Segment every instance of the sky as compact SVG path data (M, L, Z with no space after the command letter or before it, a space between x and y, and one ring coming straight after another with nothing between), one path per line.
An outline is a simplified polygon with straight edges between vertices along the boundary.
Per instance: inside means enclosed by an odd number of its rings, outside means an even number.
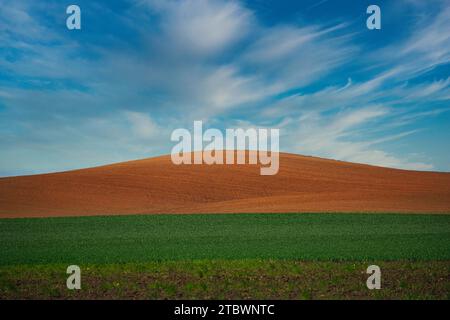
M60 171L168 154L175 143L170 140L171 131L178 128L192 129L194 120L202 120L205 128L280 128L280 151L404 169L450 171L450 1L435 0L363 1L279 1L257 0L248 1L198 0L175 1L167 0L68 1L0 0L0 177ZM369 30L366 26L367 6L377 4L381 10L381 30ZM68 30L66 9L71 3L81 7L81 30Z

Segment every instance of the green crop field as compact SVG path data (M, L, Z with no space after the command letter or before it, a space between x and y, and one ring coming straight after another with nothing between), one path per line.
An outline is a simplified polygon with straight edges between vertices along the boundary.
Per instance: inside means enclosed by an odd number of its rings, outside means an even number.
M0 265L64 263L112 263L145 262L165 260L208 259L289 259L312 260L365 260L369 259L390 260L406 259L421 260L450 260L450 215L339 214L238 214L232 215L159 215L18 219L0 219Z
M283 298L287 299L320 298L430 298L449 299L450 253L450 215L356 214L216 214L212 215L152 215L19 219L0 219L0 298L227 298ZM369 264L377 264L383 269L384 290L370 291L365 287L366 269ZM73 292L65 287L66 267L72 263L82 268L84 290Z

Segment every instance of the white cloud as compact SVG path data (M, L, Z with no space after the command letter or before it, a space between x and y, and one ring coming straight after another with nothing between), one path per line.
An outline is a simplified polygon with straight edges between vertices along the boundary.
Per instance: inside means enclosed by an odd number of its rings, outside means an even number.
M167 150L170 144L168 131L177 127L189 127L194 119L208 120L220 126L240 122L285 127L284 149L345 160L405 168L430 169L431 165L408 155L395 155L384 152L381 143L406 137L416 132L400 127L423 117L441 114L435 110L424 110L429 102L448 101L449 78L429 82L407 83L409 78L449 61L449 34L442 31L449 29L449 7L444 8L436 17L429 16L412 29L409 39L375 51L368 59L359 54L362 50L347 25L303 24L263 25L254 13L237 1L207 0L168 1L164 0L139 0L136 11L123 12L124 18L139 35L140 47L134 47L124 38L120 45L108 50L94 43L86 44L38 23L39 16L30 14L35 1L10 1L0 13L0 39L6 46L19 50L23 55L22 60L13 62L0 55L0 68L19 76L30 77L27 84L36 85L39 81L44 90L0 88L0 97L8 112L8 122L16 126L4 137L30 148L25 160L36 156L41 148L53 150L54 157L69 163L76 152L107 163L108 155L113 159L131 158ZM356 58L362 63L374 64L379 72L371 79L355 80L364 70L358 69L354 78L344 82L351 75L338 73ZM72 90L65 87L48 89L47 83L68 80L84 85L88 90ZM14 163L14 149L1 148L9 164ZM331 72L341 84L326 84ZM396 126L400 132L382 132L387 126ZM284 99L279 98L294 88L297 93ZM304 93L304 87L316 84L321 85ZM128 12L146 11L126 18ZM97 57L92 60L85 56L86 52ZM81 156L76 160L88 164ZM122 106L134 106L127 111ZM378 129L378 137L371 136ZM27 155L25 146L21 152Z
M131 128L138 138L149 139L153 139L157 138L162 130L155 122L150 116L140 112L125 111L125 115L131 124Z
M357 47L349 42L350 38L337 36L335 32L345 27L345 25L338 25L330 28L314 25L299 27L282 25L269 28L262 28L259 33L259 37L255 40L243 54L240 62L245 66L263 74L267 78L267 82L277 83L282 89L287 90L293 87L301 87L312 83L321 77L331 72L336 68L348 62L353 54L357 53Z
M375 145L386 141L398 139L415 132L404 132L400 134L385 137L381 139L374 138L370 139L364 137L364 126L370 127L370 122L375 121L382 121L389 113L388 109L381 106L371 106L362 109L340 113L332 116L326 116L314 114L310 114L295 121L286 129L293 136L288 138L290 143L289 147L300 153L309 154L346 161L389 167L416 170L428 170L433 169L433 165L411 159L406 155L399 157L395 156L377 148Z
M450 7L447 0L439 1L433 1L432 6L429 2L419 4L414 0L408 0L417 6L417 11L421 13L416 20L416 24L409 28L411 34L404 40L400 40L389 46L375 50L372 56L373 60L385 65L397 64L397 72L393 75L400 79L406 79L416 77L433 69L439 66L450 62L450 34L445 31L450 29ZM429 12L432 8L434 12Z
M209 1L203 0L188 0L183 2L175 1L168 1L165 6L164 10L165 18L163 23L163 27L168 36L167 41L173 41L177 43L176 45L185 50L190 51L201 56L215 54L221 50L225 50L242 38L249 30L251 22L251 15L249 11L245 9L236 2Z

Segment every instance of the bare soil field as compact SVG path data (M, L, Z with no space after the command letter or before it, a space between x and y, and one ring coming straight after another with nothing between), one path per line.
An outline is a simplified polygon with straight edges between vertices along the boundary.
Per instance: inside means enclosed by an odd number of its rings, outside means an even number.
M271 176L260 176L260 165L173 165L169 156L164 156L66 172L16 177L0 178L0 218L99 215L177 213L279 213L302 212L387 212L410 213L450 213L450 173L399 170L291 154L280 153L280 168L278 174Z

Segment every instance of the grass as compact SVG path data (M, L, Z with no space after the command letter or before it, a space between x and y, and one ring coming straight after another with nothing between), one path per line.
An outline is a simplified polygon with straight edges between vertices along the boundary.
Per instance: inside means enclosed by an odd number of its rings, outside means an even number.
M238 214L234 215L158 215L17 219L0 219L0 265L67 264L92 264L143 263L155 261L217 259L262 259L363 261L372 260L450 260L450 215L355 214Z
M67 265L62 264L35 266L5 266L0 269L0 299L234 299L450 299L450 285L449 280L450 264L445 261L389 261L354 262L269 260L199 260L195 261L169 261L127 264L81 265L81 290L68 290L65 285L67 276L66 271ZM366 286L366 267L372 263L379 265L382 271L382 290L368 290Z
M450 215L350 214L237 214L233 215L154 215L25 219L0 219L0 299L103 299L107 298L130 299L450 299ZM66 269L69 264L80 265L82 272L82 290L71 291L66 288ZM382 290L368 290L365 284L368 276L365 271L369 264L380 265L382 272Z

